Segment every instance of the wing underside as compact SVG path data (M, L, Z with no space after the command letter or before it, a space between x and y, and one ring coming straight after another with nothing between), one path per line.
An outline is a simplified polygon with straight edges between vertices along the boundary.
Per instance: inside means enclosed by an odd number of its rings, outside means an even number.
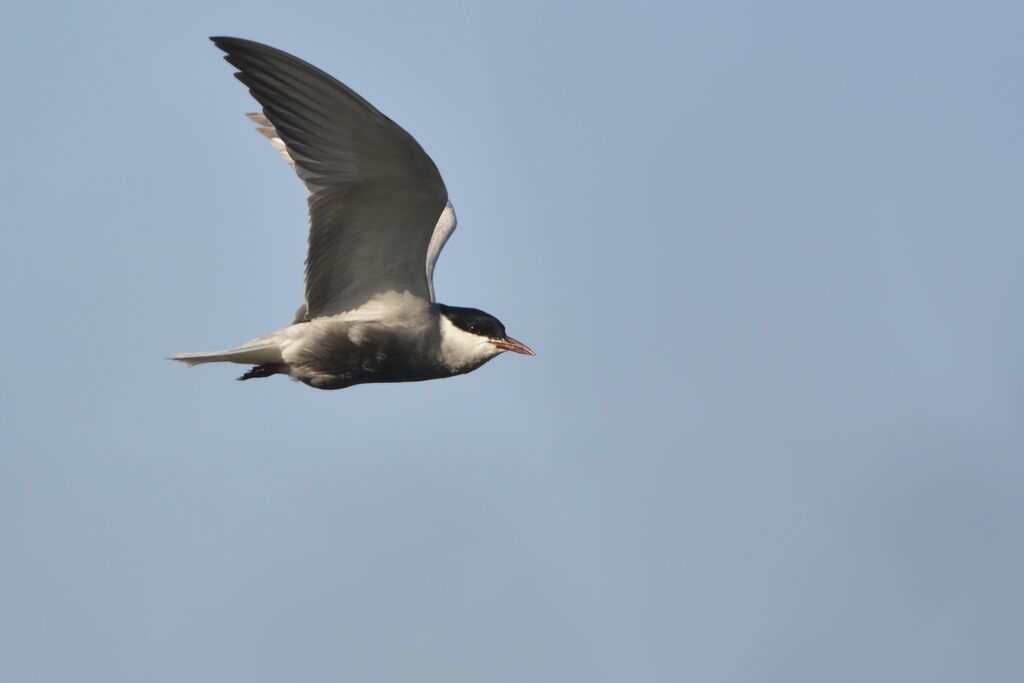
M284 52L246 40L219 37L211 39L227 54L226 60L238 69L236 75L262 107L262 112L248 115L307 186L310 227L306 271L306 319L353 309L378 294L393 290L433 300L432 274L439 252L455 227L455 219L440 172L419 145L409 134L346 86L320 70Z

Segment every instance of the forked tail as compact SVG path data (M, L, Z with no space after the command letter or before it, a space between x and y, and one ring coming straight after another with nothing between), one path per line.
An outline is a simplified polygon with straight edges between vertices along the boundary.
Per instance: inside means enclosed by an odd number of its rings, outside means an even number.
M247 364L254 364L253 368L242 375L238 380L243 380L260 377L265 377L280 373L287 373L287 366L283 361L278 344L271 343L239 347L231 350L210 352L179 354L174 355L170 359L184 363L191 367L200 364L214 362L229 362Z

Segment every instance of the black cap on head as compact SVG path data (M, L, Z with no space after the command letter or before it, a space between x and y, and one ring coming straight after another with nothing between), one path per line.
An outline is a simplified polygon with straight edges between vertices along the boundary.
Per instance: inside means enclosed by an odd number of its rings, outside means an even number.
M478 309L450 306L440 304L441 313L446 317L457 327L470 333L493 339L505 339L507 335L503 324L494 317Z

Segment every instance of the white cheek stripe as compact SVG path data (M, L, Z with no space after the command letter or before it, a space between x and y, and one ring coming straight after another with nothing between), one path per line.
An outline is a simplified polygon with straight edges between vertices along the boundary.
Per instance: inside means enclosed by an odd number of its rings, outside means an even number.
M441 349L442 361L452 372L464 372L474 369L502 352L485 338L465 331L452 324L446 317L440 316Z

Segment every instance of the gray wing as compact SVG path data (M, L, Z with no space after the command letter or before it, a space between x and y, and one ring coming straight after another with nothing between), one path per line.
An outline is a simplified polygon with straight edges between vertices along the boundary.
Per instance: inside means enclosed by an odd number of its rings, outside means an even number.
M408 133L339 81L302 60L268 46L237 38L213 37L213 42L228 55L224 58L239 70L236 74L263 108L262 115L251 116L307 186L310 225L305 291L307 319L354 309L376 294L394 289L433 301L432 271L439 252L455 225L444 183L434 163Z

